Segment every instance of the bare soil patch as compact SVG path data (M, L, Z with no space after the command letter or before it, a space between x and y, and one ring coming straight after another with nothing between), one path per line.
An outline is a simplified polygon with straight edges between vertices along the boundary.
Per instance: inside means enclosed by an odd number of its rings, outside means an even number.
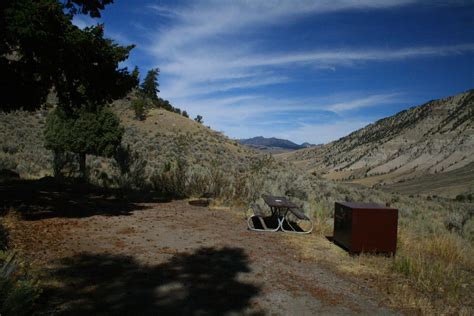
M376 292L354 280L342 276L307 256L303 256L297 245L299 240L307 243L313 241L323 247L336 247L323 237L315 235L290 237L282 233L260 233L248 231L243 216L234 210L191 206L185 200L165 203L137 203L132 211L112 217L111 213L81 217L42 217L34 220L10 214L6 219L14 247L43 271L48 310L62 314L208 314L214 315L231 314L284 314L303 315L326 314L397 314L384 306Z

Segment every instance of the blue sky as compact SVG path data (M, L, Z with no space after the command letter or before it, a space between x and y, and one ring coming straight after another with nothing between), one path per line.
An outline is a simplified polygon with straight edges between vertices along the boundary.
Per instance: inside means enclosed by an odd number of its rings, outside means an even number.
M474 88L474 1L358 0L313 0L244 0L162 1L156 0L134 1L116 0L113 5L107 6L100 21L81 16L75 17L74 23L81 27L101 22L105 23L106 35L120 43L137 45L125 65L131 68L138 64L143 76L149 68L160 67L160 96L194 116L202 114L205 124L233 138L246 138L256 136L279 137L298 142L325 143L336 139L379 119L427 101L459 93Z

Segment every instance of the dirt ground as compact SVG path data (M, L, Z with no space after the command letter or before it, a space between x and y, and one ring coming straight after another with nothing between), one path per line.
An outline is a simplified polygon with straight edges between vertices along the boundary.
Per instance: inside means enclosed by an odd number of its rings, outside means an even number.
M357 280L344 278L313 260L303 258L293 245L301 239L312 239L318 245L325 247L337 247L321 236L315 234L296 236L283 233L261 233L247 230L243 213L228 209L214 209L189 205L186 201L135 204L135 209L115 214L111 212L95 214L90 211L87 216L42 216L28 217L9 215L7 220L13 245L41 271L45 280L45 303L48 311L63 314L136 314L169 314L220 315L225 314L268 315L300 315L397 314L397 312L384 307L376 292Z

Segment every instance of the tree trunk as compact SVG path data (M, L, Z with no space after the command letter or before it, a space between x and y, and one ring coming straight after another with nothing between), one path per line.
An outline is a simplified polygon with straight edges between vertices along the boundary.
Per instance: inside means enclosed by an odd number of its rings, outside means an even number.
M84 182L87 180L86 163L86 154L84 153L80 153L79 156L79 165L80 177Z
M61 173L63 165L63 156L62 158L63 153L57 150L54 150L53 153L53 174L56 179L56 180L60 180L62 176L62 173Z

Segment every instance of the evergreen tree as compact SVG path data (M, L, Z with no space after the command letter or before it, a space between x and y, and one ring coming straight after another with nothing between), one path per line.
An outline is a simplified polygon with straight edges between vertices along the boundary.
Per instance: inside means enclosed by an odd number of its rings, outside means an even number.
M195 119L194 120L199 123L202 124L204 123L203 118L201 115L197 115Z
M188 111L183 111L182 114L184 117L189 118L189 116L187 112Z
M140 74L138 66L135 66L131 74L131 75L136 81L136 86L134 87L138 87L139 83L139 78Z
M0 5L0 92L2 96L1 109L8 110L19 108L36 109L43 103L52 88L56 92L60 105L68 111L83 106L93 108L125 96L132 87L137 85L137 81L126 68L118 69L119 63L127 58L133 45L124 47L116 44L111 40L104 38L104 25L98 25L82 30L71 23L75 14L87 14L93 17L100 17L100 11L113 0L69 0L65 1L51 0L3 0Z
M139 120L144 120L146 117L146 99L142 98L139 98L132 101L132 107L135 113L135 118Z
M159 68L157 68L149 70L141 85L141 90L145 97L147 97L153 100L154 101L158 101L158 98L157 93L160 92L158 88L159 87L158 80L159 72Z
M64 109L58 107L49 114L46 121L45 138L46 148L53 150L54 154L61 155L66 152L72 152L78 154L80 171L80 176L83 180L87 178L86 165L86 154L108 157L112 157L120 145L124 131L117 116L107 108L102 108L97 111L89 111L85 109L78 111L73 115L67 114Z
M87 154L111 156L121 140L123 131L116 116L103 106L108 103L123 97L134 87L138 86L138 76L131 75L127 68L119 68L119 63L127 59L130 51L134 46L121 46L104 37L104 25L100 24L82 29L72 24L72 20L75 14L86 14L94 18L100 17L101 11L113 0L7 0L0 2L0 91L2 96L1 109L10 110L22 107L26 109L36 109L43 104L48 93L54 89L59 102L57 107L48 117L45 135L46 146L54 152L56 165L67 152L78 153L81 176L86 177L85 159ZM54 168L56 174L60 168Z

